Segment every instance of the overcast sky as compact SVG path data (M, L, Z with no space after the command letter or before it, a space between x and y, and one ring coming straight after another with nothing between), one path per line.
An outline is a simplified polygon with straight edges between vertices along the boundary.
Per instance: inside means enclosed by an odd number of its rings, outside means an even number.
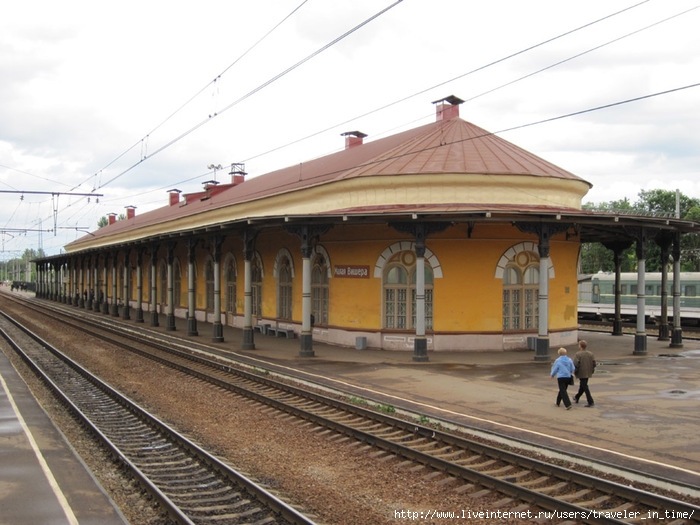
M586 2L555 0L401 0L276 0L122 1L118 2L27 0L4 4L0 21L0 223L3 261L40 246L49 255L57 254L65 244L95 229L99 218L135 205L137 215L167 204L167 190L199 191L206 180L229 181L229 164L244 161L249 178L342 149L344 131L361 130L368 141L434 121L433 101L453 94L467 101L460 108L461 117L589 181L594 186L583 202L635 201L641 190L662 188L700 199L700 87L683 88L700 82L700 3L696 0L613 0ZM669 93L592 112L585 111L665 91ZM330 43L386 8L390 9L324 50ZM54 197L31 192L65 193ZM207 165L223 165L215 174ZM67 193L93 194L89 199Z

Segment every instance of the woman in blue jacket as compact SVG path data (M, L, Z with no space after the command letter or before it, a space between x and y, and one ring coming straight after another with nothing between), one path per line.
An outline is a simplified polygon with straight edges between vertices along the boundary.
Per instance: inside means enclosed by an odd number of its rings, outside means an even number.
M572 406L567 390L568 386L571 382L575 367L572 359L567 356L567 350L563 347L558 350L559 357L554 361L551 370L551 377L556 377L558 382L559 389L555 405L560 406L562 399L567 410L571 410Z

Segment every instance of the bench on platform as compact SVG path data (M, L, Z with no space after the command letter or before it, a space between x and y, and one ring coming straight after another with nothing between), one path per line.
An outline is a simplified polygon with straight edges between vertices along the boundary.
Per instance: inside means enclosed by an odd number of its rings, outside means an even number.
M291 329L278 328L270 327L268 330L268 335L271 335L279 337L285 337L292 340L295 336L295 332Z

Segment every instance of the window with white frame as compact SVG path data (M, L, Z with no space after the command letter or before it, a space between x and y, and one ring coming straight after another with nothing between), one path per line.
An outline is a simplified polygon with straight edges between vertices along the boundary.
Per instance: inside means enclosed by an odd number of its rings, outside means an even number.
M415 330L416 320L416 254L408 250L393 255L387 263L384 269L383 286L383 302L384 316L383 327L387 329L408 330ZM433 272L431 266L426 263L424 272L425 278L425 324L426 330L433 330Z
M328 277L328 263L323 255L317 254L314 260L311 275L312 313L315 324L328 325L329 282Z
M292 319L292 277L291 264L289 258L284 256L279 260L277 287L278 285L278 309L277 316L279 319L290 320Z
M539 262L530 253L526 256L520 256L526 252L521 252L516 260L507 265L503 277L503 331L532 330L538 328L539 316L538 306L539 284Z

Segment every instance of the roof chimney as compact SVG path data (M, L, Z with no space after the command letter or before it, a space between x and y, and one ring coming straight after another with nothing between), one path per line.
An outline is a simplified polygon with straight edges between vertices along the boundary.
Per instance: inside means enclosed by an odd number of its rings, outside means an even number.
M206 181L202 183L204 186L205 193L201 200L206 200L212 197L212 189L215 189L219 182L215 180L209 180L211 181Z
M459 105L465 101L453 95L448 96L448 97L431 102L436 105L436 121L447 120L457 117L459 117Z
M172 190L168 190L169 196L169 204L170 206L177 205L179 202L179 196L181 192L181 190L175 189L170 189Z
M363 144L363 138L367 136L367 135L359 131L352 131L346 132L341 134L341 136L345 136L345 148L346 150Z
M116 222L117 214L115 213L109 213L108 216L108 224L111 225L115 223Z
M126 215L127 220L129 219L133 219L135 216L135 211L136 207L131 205L125 207L126 209L127 214Z
M245 163L231 163L231 170L229 174L231 175L231 184L235 186L244 182L246 174L245 169Z

